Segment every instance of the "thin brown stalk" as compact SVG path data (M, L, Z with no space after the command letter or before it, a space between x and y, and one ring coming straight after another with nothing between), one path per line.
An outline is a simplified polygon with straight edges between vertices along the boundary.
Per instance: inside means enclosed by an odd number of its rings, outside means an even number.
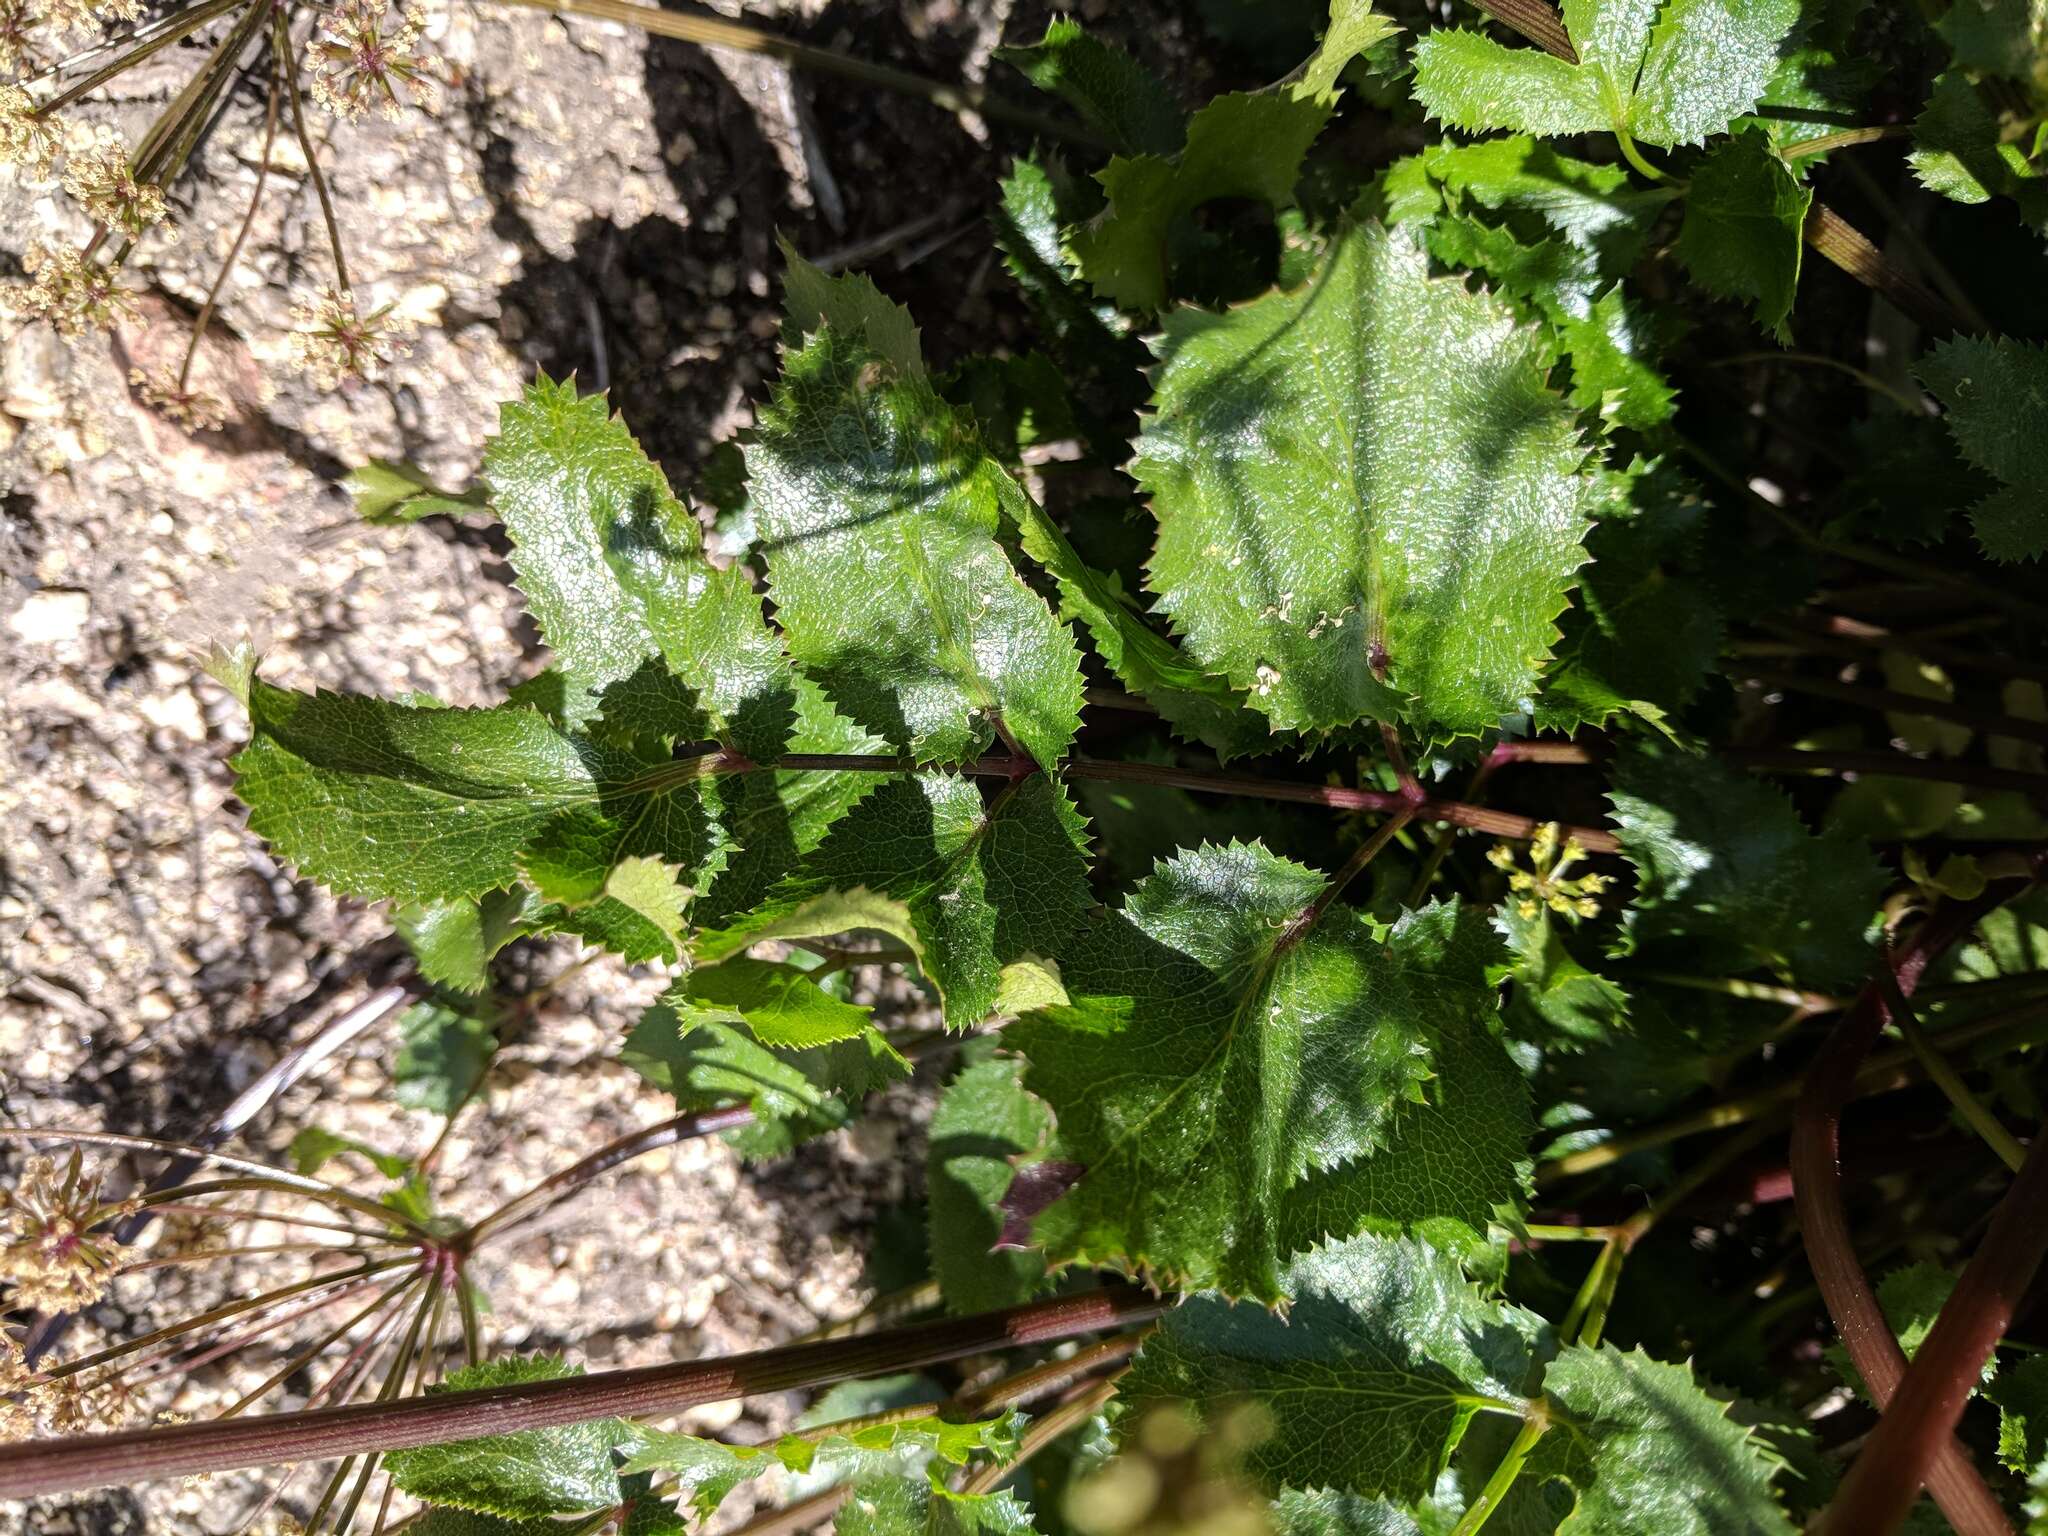
M1937 1458L1954 1443L1952 1433L1987 1360L2012 1321L2022 1299L2048 1252L2048 1127L2043 1127L1995 1214L1984 1239L1903 1376L1821 1522L1822 1531L1850 1536L1887 1536L1903 1523L1924 1482L1932 1482Z
M1152 1318L1167 1305L1163 1299L1133 1286L1041 1300L1005 1311L847 1339L773 1349L711 1361L679 1363L386 1402L0 1447L0 1497L21 1498L221 1470L344 1457L616 1416L647 1418L677 1413L699 1404L813 1387L885 1371L904 1370L1000 1349L1038 1345Z

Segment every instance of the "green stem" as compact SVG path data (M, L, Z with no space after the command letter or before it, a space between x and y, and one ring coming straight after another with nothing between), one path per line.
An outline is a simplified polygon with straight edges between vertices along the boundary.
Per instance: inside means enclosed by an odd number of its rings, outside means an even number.
M1631 135L1617 131L1616 138L1624 159L1641 174L1654 182L1661 182L1667 179L1666 173L1653 165L1643 156Z
M1889 139L1910 137L1913 128L1907 124L1892 124L1848 129L1785 145L1778 150L1782 159L1791 160Z
M1533 1414L1526 1419L1503 1459L1452 1531L1452 1536L1476 1536L1504 1501L1518 1478L1529 1455L1551 1426L1547 1418Z
M1665 985L1720 994L1744 1000L1772 1002L1816 1012L1832 1011L1844 1006L1843 1000L1830 995L1736 978L1706 977L1656 971L1636 972L1644 980Z
M1930 1081L1942 1092L1958 1113L2015 1174L2022 1168L2027 1151L1973 1093L1945 1057L1933 1045L1918 1022L1913 1009L1889 974L1879 976L1893 1020Z

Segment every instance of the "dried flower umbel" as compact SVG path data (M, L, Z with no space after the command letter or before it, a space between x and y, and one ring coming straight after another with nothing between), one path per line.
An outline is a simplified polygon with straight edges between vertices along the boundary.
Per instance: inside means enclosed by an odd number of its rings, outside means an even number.
M341 118L354 119L371 109L393 121L401 115L407 92L424 106L430 89L430 74L417 46L427 24L424 11L415 4L403 4L395 12L382 0L345 0L325 21L308 51L317 66L310 86L314 99Z
M353 291L329 287L314 299L293 307L293 360L320 388L333 389L346 379L370 377L377 369L409 351L410 325L398 314L395 304L386 304L366 314L359 312Z
M101 135L88 147L67 154L63 180L64 188L94 221L135 239L164 221L167 208L162 188L136 179L126 148L116 136Z
M14 294L11 307L31 318L48 319L62 334L75 335L106 329L134 312L133 298L120 282L116 268L78 252L34 246L23 260L30 281Z
M0 163L15 165L31 180L48 179L62 148L62 136L54 120L38 111L38 104L24 88L11 84L0 84ZM0 67L5 67L7 0L0 0Z
M99 1178L85 1175L81 1154L74 1153L62 1170L52 1157L38 1155L25 1159L17 1184L0 1192L0 1277L10 1284L12 1304L41 1311L75 1311L96 1303L105 1294L121 1263L121 1249L105 1229L140 1207L135 1201L108 1202L101 1198Z

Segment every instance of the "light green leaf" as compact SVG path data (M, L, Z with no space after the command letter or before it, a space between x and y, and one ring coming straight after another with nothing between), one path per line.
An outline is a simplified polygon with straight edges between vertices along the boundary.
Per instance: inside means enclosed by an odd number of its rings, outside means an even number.
M1063 100L1117 153L1171 155L1182 146L1187 119L1164 85L1121 49L1090 36L1075 20L1063 16L1052 19L1040 44L997 49L996 57L1021 71L1036 87Z
M1960 0L1950 6L1935 25L1950 44L1956 64L1979 73L2037 83L2048 70L2048 6L2041 0Z
M835 1536L1031 1536L1034 1531L1029 1510L1009 1490L986 1495L956 1494L930 1479L898 1476L858 1482L835 1522Z
M1474 32L1438 29L1426 35L1416 49L1416 96L1432 115L1464 131L1505 129L1547 136L1607 130L1664 147L1703 142L1757 105L1777 66L1782 47L1801 19L1798 0L1646 0L1566 0L1563 20L1581 61L1575 65L1535 49L1506 47Z
M1407 237L1367 223L1341 234L1310 284L1219 314L1180 309L1167 317L1155 411L1140 439L1133 471L1152 498L1161 533L1148 578L1197 663L1228 676L1277 727L1324 731L1368 718L1476 734L1518 708L1531 686L1582 553L1577 469L1582 452L1563 404L1543 388L1536 335L1516 325L1500 301L1428 275L1425 256Z
M565 719L575 725L595 715L603 690L624 683L657 656L696 708L679 711L668 737L714 734L754 755L773 755L787 733L792 677L744 568L713 568L703 551L700 527L601 396L578 399L573 382L554 383L543 377L501 410L500 431L487 447L483 470L492 501L514 544L512 562L530 606L566 677Z
M355 1138L334 1133L318 1126L307 1126L296 1133L287 1149L291 1164L298 1173L309 1176L316 1174L331 1160L344 1154L356 1154L387 1179L403 1180L416 1169L413 1159L383 1152Z
M512 885L520 876L523 846L565 814L619 823L629 814L640 832L619 846L622 853L650 852L692 865L708 855L712 841L689 764L655 765L619 750L569 737L533 711L508 705L492 709L415 708L363 696L289 693L253 679L248 686L253 740L234 760L238 793L250 809L250 826L304 873L348 894L418 902L469 898Z
M1382 941L1354 908L1336 905L1304 932L1296 926L1323 891L1323 876L1252 845L1235 844L1178 854L1134 890L1122 911L1094 926L1061 969L1072 1003L1027 1016L1004 1034L1031 1062L1026 1081L1057 1113L1056 1157L1086 1166L1078 1185L1037 1219L1034 1235L1055 1262L1120 1262L1166 1282L1277 1300L1290 1223L1287 1198L1304 1181L1390 1147L1413 1108L1436 1103L1427 1086L1439 1042L1465 1030L1483 1034L1496 1002L1484 974L1493 949L1480 921L1439 905L1405 917ZM1406 1193L1429 1181L1418 1168Z
M1812 190L1798 179L1773 150L1767 133L1752 128L1715 147L1694 173L1685 200L1685 215L1676 250L1695 278L1713 294L1751 301L1759 323L1783 341L1789 337L1787 318L1792 308L1803 248L1803 229L1812 200Z
M577 1513L618 1505L622 1496L612 1452L632 1443L636 1430L615 1418L542 1430L528 1430L390 1452L384 1462L395 1483L406 1492L427 1502L488 1514L517 1518ZM428 1394L555 1380L584 1374L555 1356L508 1357L456 1371Z
M1646 745L1616 760L1611 797L1623 853L1638 870L1638 894L1624 929L1629 947L1647 959L1660 953L1677 958L1688 973L1729 974L1762 966L1802 986L1829 989L1865 978L1871 963L1869 932L1888 877L1859 840L1832 832L1812 836L1781 791L1717 760Z
M1295 88L1296 93L1318 101L1335 103L1340 75L1351 62L1400 30L1395 22L1373 10L1371 0L1330 0L1328 26L1315 54L1309 59Z
M2029 1355L2005 1373L1990 1394L2000 1408L1999 1458L2009 1469L2023 1475L2048 1460L2048 1355Z
M1931 190L1962 204L1982 204L1999 195L2014 198L2022 220L2037 230L2048 230L2048 171L2028 156L2026 143L2008 138L1999 115L1985 100L1981 87L1964 74L1953 70L1938 76L1927 104L1914 124L1915 148L1908 157L1920 182Z
M1423 1536L1411 1515L1386 1501L1323 1489L1315 1490L1284 1489L1272 1507L1272 1523L1278 1536Z
M1942 343L1918 365L1919 377L1945 404L1949 427L1966 459L2007 484L1975 509L1973 520L1979 541L1993 559L2009 562L2037 559L2048 550L2048 345L1958 336Z
M474 1090L498 1045L489 1018L429 1001L414 1005L400 1020L400 1048L393 1065L395 1097L401 1105L446 1116L454 1114Z
M772 1038L778 1034L802 1035L790 1015L822 1013L816 1005L788 1005L781 1009L760 1008L762 1031L736 1006L692 998L693 972L646 1010L626 1041L621 1059L656 1087L673 1093L679 1110L690 1111L744 1102L754 1110L757 1124L732 1133L733 1142L749 1157L778 1156L805 1140L851 1123L867 1093L910 1074L909 1062L865 1021L855 1033L816 1045L796 1046Z
M440 901L404 907L393 913L393 924L412 952L421 975L432 984L467 993L481 992L488 984L488 963L501 949L530 928L539 909L530 892L514 889L488 892L478 899Z
M408 463L374 459L343 477L358 515L371 524L407 524L435 515L458 517L487 505L480 486L459 494L436 487L422 470Z
M1089 900L1085 827L1062 786L1040 774L1001 787L988 802L973 781L939 773L885 781L840 823L801 867L740 921L699 937L698 954L713 963L763 938L817 937L867 928L886 933L910 946L923 972L939 990L949 1028L967 1028L997 1009L1005 993L1006 972L1023 965L1042 971L1077 925Z
M987 1420L953 1421L930 1415L828 1433L789 1433L766 1445L741 1446L656 1430L641 1430L639 1444L623 1472L674 1474L700 1519L709 1519L735 1487L775 1466L799 1473L847 1470L857 1476L897 1471L908 1480L926 1481L918 1475L926 1466L960 1466L984 1452L999 1464L1016 1456L1020 1418L1014 1409Z
M826 327L859 341L906 379L922 379L925 375L920 335L906 308L885 298L864 273L830 275L800 257L786 239L777 240L785 261L784 297L788 321L796 345Z
M843 712L922 762L954 762L976 754L1002 729L1044 766L1059 760L1077 730L1082 681L1073 636L1018 576L999 542L998 465L986 455L970 419L938 398L924 379L905 374L853 335L828 327L785 358L785 371L746 451L775 608L792 654Z
M1608 1344L1595 1350L1574 1344L1548 1366L1543 1379L1544 1396L1563 1414L1563 1420L1539 1441L1525 1466L1524 1478L1562 1477L1577 1497L1557 1536L1621 1536L1625 1533L1656 1532L1658 1536L1792 1536L1794 1527L1774 1498L1770 1483L1781 1464L1758 1435L1728 1415L1728 1405L1700 1390L1687 1366L1655 1362L1639 1350L1625 1354Z
M1051 1111L1022 1087L1022 1064L1010 1059L990 1059L968 1066L940 1096L930 1124L926 1183L933 1273L950 1310L967 1315L1020 1303L1045 1289L1046 1267L1042 1255L1031 1251L994 1251L1004 1224L997 1206L1009 1188L1018 1164L1041 1155L1053 1129Z
M871 1009L832 997L798 967L740 956L715 966L701 967L678 981L676 990L696 1014L745 1024L764 1045L803 1049L854 1038L868 1031Z
M1535 1314L1482 1297L1452 1259L1425 1244L1367 1236L1301 1254L1285 1270L1283 1290L1292 1298L1285 1318L1253 1305L1200 1295L1167 1312L1122 1384L1120 1396L1136 1409L1156 1400L1185 1400L1207 1419L1251 1401L1271 1416L1272 1433L1245 1453L1245 1472L1269 1494L1285 1486L1414 1501L1427 1494L1477 1411L1517 1413L1548 1328Z

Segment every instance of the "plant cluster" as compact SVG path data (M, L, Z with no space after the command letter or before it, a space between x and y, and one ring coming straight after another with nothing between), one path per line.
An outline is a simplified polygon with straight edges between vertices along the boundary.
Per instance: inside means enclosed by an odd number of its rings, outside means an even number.
M2048 1530L2048 1381L2032 1287L2048 1242L2039 1049L2048 1035L2048 707L2036 567L2048 529L2048 223L2040 183L2048 16L2034 0L1961 0L1932 17L1758 0L1488 0L1519 39L1334 0L1320 45L1288 77L1187 110L1133 59L1068 21L1002 57L1076 116L1101 151L1021 153L1000 185L992 238L1039 330L1036 350L934 361L909 313L863 276L829 276L788 252L782 371L749 432L686 502L599 398L543 378L505 408L475 489L452 494L388 464L357 477L364 515L386 522L493 516L554 662L487 709L274 687L247 648L214 659L252 726L234 769L252 827L309 879L392 907L432 996L406 1017L398 1092L453 1119L530 1003L496 990L510 948L552 934L672 978L620 1051L679 1111L467 1226L435 1214L432 1167L307 1131L298 1168L164 1183L133 1198L202 1212L241 1183L345 1206L354 1262L249 1300L264 1317L342 1287L307 1355L348 1353L297 1413L0 1450L0 1494L340 1456L306 1521L434 1536L662 1536L773 1471L796 1501L749 1529L910 1532L1713 1533ZM598 1375L487 1349L469 1263L483 1243L649 1146L717 1132L750 1158L794 1157L925 1062L941 1076L925 1172L928 1249L859 1329L742 1357ZM18 1200L6 1274L47 1306L52 1211L98 1246L72 1284L109 1284L111 1209L45 1164ZM796 1434L749 1447L662 1427L695 1402L828 1385ZM57 1366L16 1355L0 1388L126 1379L132 1344ZM884 1028L859 981L886 971L923 989L931 1017ZM1909 140L1907 207L1857 163ZM373 1199L314 1176L338 1156L392 1181ZM1901 258L1878 253L1816 188L1891 227ZM1809 245L1875 291L1800 269ZM217 1348L208 1317L167 1350Z

